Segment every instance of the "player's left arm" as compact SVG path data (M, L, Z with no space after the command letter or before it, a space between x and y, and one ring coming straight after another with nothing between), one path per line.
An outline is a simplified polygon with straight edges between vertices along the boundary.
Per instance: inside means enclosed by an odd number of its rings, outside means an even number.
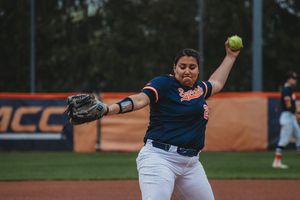
M233 65L236 59L236 58L239 54L241 49L236 51L232 51L229 47L228 42L229 44L229 37L225 43L226 55L226 56L221 64L217 69L210 77L208 81L210 82L212 86L212 90L211 95L213 95L221 91L221 90L225 84L226 81Z
M133 111L141 109L150 104L150 100L148 96L144 93L140 93L138 94L132 95L126 98L124 98L128 100L128 105L131 106L132 106L133 109L131 110ZM120 105L117 103L110 105L109 108L108 113L105 115L112 115L119 114L120 112ZM123 100L122 100L123 102L125 101ZM130 99L128 99L129 97ZM129 100L131 99L131 101ZM130 105L131 103L132 105ZM126 104L126 101L125 102Z

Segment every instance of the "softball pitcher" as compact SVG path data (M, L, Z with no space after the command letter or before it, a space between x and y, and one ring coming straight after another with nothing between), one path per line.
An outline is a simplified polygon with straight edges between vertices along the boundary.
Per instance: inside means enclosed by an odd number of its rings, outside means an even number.
M208 81L197 81L199 72L200 54L192 49L184 49L179 52L175 58L173 68L174 75L165 75L152 79L142 90L139 94L132 95L115 104L109 106L101 105L104 110L104 116L125 113L140 109L150 104L150 122L144 140L144 146L141 150L136 160L139 177L139 182L143 200L165 200L170 199L173 191L180 200L213 200L214 196L206 175L202 165L199 161L199 153L203 149L204 145L206 125L209 118L209 110L205 100L211 96L219 92L223 87L226 81L230 71L240 51L241 50L233 51L228 47L228 38L225 44L226 56L221 64L218 68L211 76Z
M300 156L300 129L296 113L296 106L295 102L296 100L296 96L292 88L296 85L298 78L296 72L288 72L285 77L285 82L280 101L282 110L279 121L281 126L280 134L280 138L275 151L275 157L273 162L272 167L276 168L280 168L284 169L289 167L281 162L282 152L289 143L290 137L293 136L296 142L296 147Z

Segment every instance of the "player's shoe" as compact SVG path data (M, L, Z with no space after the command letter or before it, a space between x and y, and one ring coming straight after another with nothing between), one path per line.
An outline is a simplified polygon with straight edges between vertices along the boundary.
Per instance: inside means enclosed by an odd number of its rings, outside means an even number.
M279 161L275 161L277 160L275 159L272 165L273 168L277 168L286 169L288 168L288 166L284 164L283 165L279 159Z

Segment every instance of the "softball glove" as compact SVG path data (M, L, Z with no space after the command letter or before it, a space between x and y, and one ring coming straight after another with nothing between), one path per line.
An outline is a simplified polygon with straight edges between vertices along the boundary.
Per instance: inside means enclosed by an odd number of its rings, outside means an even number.
M87 123L101 118L105 114L107 114L108 110L108 106L102 102L96 99L93 95L81 94L79 95L73 96L69 96L67 99L67 105L68 103L67 110L63 113L68 113L69 122L65 127L69 124L76 125ZM106 113L104 112L107 111Z

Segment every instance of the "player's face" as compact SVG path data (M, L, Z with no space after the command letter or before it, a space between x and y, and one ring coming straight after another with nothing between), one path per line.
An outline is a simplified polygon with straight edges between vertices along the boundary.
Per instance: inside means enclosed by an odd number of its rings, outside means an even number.
M295 86L297 83L297 79L291 78L289 78L286 82L290 84L291 86Z
M199 72L198 64L197 63L196 58L192 57L193 56L187 57L189 56L184 56L180 58L177 63L176 66L174 64L174 70L175 78L184 86L193 87L193 85L197 80L197 79Z
M290 84L294 86L297 84L297 79L291 78L290 79Z

